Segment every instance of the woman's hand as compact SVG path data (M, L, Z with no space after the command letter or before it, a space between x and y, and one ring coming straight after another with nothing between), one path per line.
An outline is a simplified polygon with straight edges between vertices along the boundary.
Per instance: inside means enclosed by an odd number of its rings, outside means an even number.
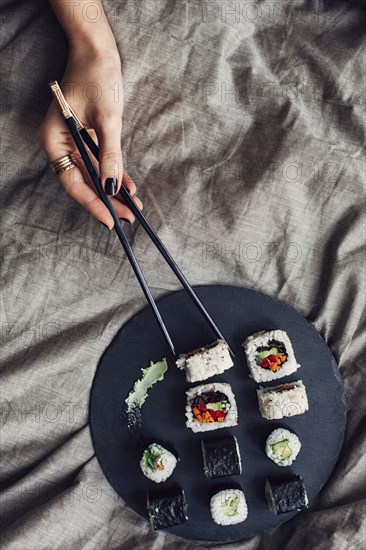
M117 48L113 42L97 46L80 41L70 45L66 70L60 85L66 99L92 137L99 144L99 168L102 184L108 195L115 195L111 200L117 216L133 222L135 218L131 211L116 195L121 185L123 176L124 184L133 196L136 192L136 185L124 170L120 141L122 125L123 101L123 89L120 58ZM37 132L37 137L51 162L71 153L77 157L79 166L59 174L59 180L65 191L83 206L98 220L111 229L114 224L113 219L107 208L99 198L66 124L54 100ZM135 196L136 204L142 209L142 202Z

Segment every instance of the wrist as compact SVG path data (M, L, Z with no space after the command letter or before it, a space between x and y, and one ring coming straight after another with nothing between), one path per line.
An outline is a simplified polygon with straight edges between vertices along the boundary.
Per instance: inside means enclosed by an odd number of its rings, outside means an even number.
M120 56L113 35L111 39L103 38L96 40L88 38L84 39L81 37L69 41L69 58L77 62L78 60L81 64L85 62L85 60L99 60L103 62L106 61L120 65L121 63Z
M119 53L117 47L113 34L108 32L104 33L96 33L93 35L80 35L76 37L69 38L69 49L72 54L87 54L99 57L105 55L110 55L119 57Z
M97 0L93 2L70 2L67 0L49 0L52 6L58 19L64 30L69 42L70 50L80 53L89 51L98 55L106 50L117 51L116 43L106 15L103 9L102 0Z

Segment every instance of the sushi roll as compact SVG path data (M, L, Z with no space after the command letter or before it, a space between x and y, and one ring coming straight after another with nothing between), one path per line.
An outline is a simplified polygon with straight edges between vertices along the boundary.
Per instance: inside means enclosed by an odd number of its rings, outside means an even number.
M269 507L272 513L279 514L296 511L299 511L307 507L308 503L308 499L305 487L302 479L298 474L289 479L280 481L275 481L267 479L265 483L265 492Z
M175 489L153 491L149 491L147 497L147 509L151 525L154 530L164 529L175 525L184 523L188 520L187 509L187 503L185 494L182 488L177 488Z
M266 453L269 458L279 466L289 466L294 462L301 448L301 442L297 435L285 429L280 428L273 431L268 437L266 441Z
M245 496L242 490L238 489L227 489L218 492L211 498L210 505L210 509L212 517L215 523L225 526L226 525L234 525L243 522L247 518L248 510Z
M202 440L201 442L204 470L205 475L210 479L220 477L235 475L240 475L242 472L241 458L237 440L235 436L229 436L206 441Z
M228 345L224 341L220 339L204 347L194 350L187 354L181 354L176 362L177 367L185 371L186 375L186 380L190 383L205 380L215 375L220 374L233 366L233 363L229 351Z
M242 345L245 351L247 362L251 377L257 382L267 382L287 376L295 372L301 365L297 363L292 346L291 342L286 332L279 330L274 330L270 331L261 331L250 336L244 341Z
M185 392L187 396L186 413L186 426L192 429L193 432L203 432L237 425L238 419L237 408L235 398L230 385L226 383L213 383L194 387Z
M270 420L275 419L280 419L284 417L290 417L305 413L308 409L308 401L305 387L301 380L272 387L260 387L257 392L259 407L261 413L263 417Z
M170 477L176 467L177 461L176 457L170 452L160 445L156 443L151 443L144 451L140 463L141 470L146 477L157 483L163 482Z

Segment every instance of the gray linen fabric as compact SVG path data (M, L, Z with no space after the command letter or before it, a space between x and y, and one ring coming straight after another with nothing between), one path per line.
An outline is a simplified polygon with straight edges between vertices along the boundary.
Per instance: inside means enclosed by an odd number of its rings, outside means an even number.
M229 549L304 548L348 550L361 548L365 542L365 500L364 319L364 202L365 86L363 73L365 13L362 2L293 0L281 2L167 0L109 1L104 4L121 52L125 85L125 104L122 146L128 169L136 182L148 217L192 284L227 283L260 289L292 305L316 326L332 349L340 365L348 403L348 423L345 444L333 475L309 510L268 534L239 544L217 545ZM146 303L116 238L65 195L50 172L46 159L33 136L50 102L47 82L62 76L67 53L66 39L46 2L2 0L1 92L3 269L2 290L1 474L2 544L7 550L62 549L108 550L209 549L216 545L180 539L165 533L152 533L147 523L124 505L106 481L95 457L88 426L88 396L100 356L120 327ZM156 298L180 287L140 227L131 225L127 231Z

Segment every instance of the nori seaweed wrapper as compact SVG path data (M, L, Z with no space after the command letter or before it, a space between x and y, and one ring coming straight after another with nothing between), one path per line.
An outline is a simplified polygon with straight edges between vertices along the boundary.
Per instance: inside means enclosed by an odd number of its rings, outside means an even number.
M296 474L293 478L280 481L276 481L267 479L267 482L271 490L273 502L275 509L275 513L279 514L294 511L299 511L307 507L308 501L305 487L302 478Z
M237 475L241 475L241 464L236 442L235 438L232 436L226 436L228 437L219 438L207 441L201 440L204 465L204 471L206 476L211 479L219 477Z
M283 353L287 355L286 348L284 342L281 342L277 340L269 340L267 346L258 346L257 348L257 352L266 351L272 348L272 347L276 347L277 348L279 353Z
M188 518L187 513L187 501L183 489L179 488L174 489L149 491L147 498L147 508L151 524L154 530L162 529L186 522Z

